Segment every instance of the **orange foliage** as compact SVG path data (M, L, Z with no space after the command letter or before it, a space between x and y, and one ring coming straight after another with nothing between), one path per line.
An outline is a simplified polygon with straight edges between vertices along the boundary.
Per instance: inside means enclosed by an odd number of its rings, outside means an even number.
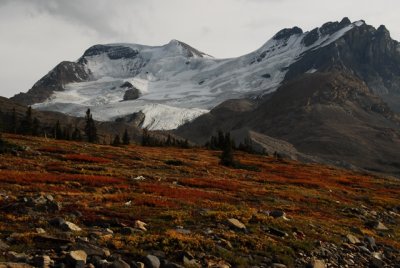
M103 163L107 163L111 162L109 159L97 157L92 156L83 154L68 154L64 156L64 159L74 161L89 163L99 163L99 164Z
M55 174L51 173L29 172L25 172L9 170L0 170L0 180L3 184L4 182L9 183L27 184L36 183L54 183L54 184L67 182L68 181L72 181L81 183L85 185L96 186L109 185L122 183L124 180L120 178L109 177L105 176L92 175L72 174Z
M221 201L232 199L225 194L223 195L219 193L200 190L198 189L171 187L166 185L160 184L156 184L144 183L140 185L141 189L148 193L152 193L153 194L171 198L192 203L198 201L206 200Z
M184 179L180 180L180 184L184 185L185 186L194 187L215 189L215 188L223 190L232 191L238 191L242 189L243 189L244 184L245 183L234 180L224 179L202 178L186 178L188 179Z
M68 151L65 150L65 149L53 146L46 146L48 147L43 147L38 149L38 151L42 152L49 153L64 154L68 152Z
M176 208L180 207L177 203L169 200L165 198L158 197L146 195L142 195L138 198L133 201L134 206L140 206L157 207Z

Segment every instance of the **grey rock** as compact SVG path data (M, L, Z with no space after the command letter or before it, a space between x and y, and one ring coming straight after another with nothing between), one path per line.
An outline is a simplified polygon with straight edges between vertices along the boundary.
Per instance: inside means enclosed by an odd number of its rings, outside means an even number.
M376 242L374 238L370 236L365 236L364 239L365 243L366 242L369 249L374 250L376 249Z
M145 264L142 262L136 262L137 268L145 268Z
M369 254L371 253L369 249L368 248L364 246L360 246L359 249L363 252Z
M178 228L174 230L176 231L176 232L181 234L188 235L192 233L190 230Z
M283 264L277 263L273 263L271 267L274 268L287 268L287 266Z
M281 237L285 237L289 235L285 232L275 228L271 227L269 227L269 233L276 236Z
M72 246L71 250L82 250L86 252L87 256L95 256L106 257L110 254L109 253L108 249L104 249L98 246L87 243L85 243L79 242L81 243L76 243L76 244Z
M144 263L146 268L160 268L160 260L156 256L148 254L144 259L143 263Z
M73 266L74 267L81 267L83 264L83 266L86 264L87 256L86 252L82 250L76 250L68 253L66 260L68 264Z
M125 227L121 229L120 233L123 235L131 235L137 232L138 231L131 227Z
M58 217L56 218L52 218L54 219L49 220L49 224L51 224L53 226L57 227L61 227L65 222L66 221L62 218Z
M315 259L313 260L312 260L310 264L307 266L310 268L325 268L327 267L324 261L323 260Z
M12 251L10 251L5 254L6 259L11 262L27 262L29 257L24 253L19 253Z
M43 268L49 268L51 266L52 262L52 261L50 257L46 255L41 255L43 256L39 256L35 257L33 261L36 267Z
M244 231L246 230L246 226L241 222L238 220L234 218L230 218L229 220L228 218L228 223L232 228Z
M131 266L127 263L124 261L120 259L121 260L116 260L109 266L112 268L130 268Z
M83 230L80 227L73 223L68 221L66 221L60 226L61 228L62 229L66 231L73 231L78 232Z
M32 268L34 267L30 265L25 263L6 262L0 262L0 268Z
M360 242L360 240L355 236L351 234L348 234L346 237L347 241L352 244L359 244Z
M284 211L280 210L274 210L269 212L269 216L271 216L275 218L277 218L286 217L286 213Z
M135 100L139 98L140 97L140 93L139 89L135 88L132 84L131 87L126 91L125 92L124 97L124 101L131 100Z
M365 223L365 226L369 228L381 231L385 231L389 230L382 222L378 221L369 221Z
M4 251L9 249L9 245L8 245L4 242L1 240L0 241L0 251Z

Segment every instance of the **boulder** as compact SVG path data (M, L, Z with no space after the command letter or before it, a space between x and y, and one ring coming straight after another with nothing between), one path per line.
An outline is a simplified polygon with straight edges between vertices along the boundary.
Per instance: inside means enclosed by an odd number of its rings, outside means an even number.
M324 261L323 260L315 259L313 260L312 260L310 264L306 267L315 268L325 268L327 267Z
M274 210L269 212L269 216L273 216L271 217L276 218L286 217L286 213L284 211L280 210Z
M144 263L146 268L160 268L160 261L158 257L149 254L149 255L146 256L143 261Z
M8 261L15 262L27 262L29 257L24 253L19 253L12 251L10 251L6 253L5 256Z
M85 263L86 265L87 256L86 252L82 250L77 250L73 251L70 251L68 254L66 259L68 264L72 266L73 267L83 267Z
M25 263L21 263L5 262L0 262L0 268L32 268L34 267L30 265Z
M136 88L132 87L134 88L129 88L129 89L125 91L123 98L124 101L135 100L139 98L140 96L140 91Z
M136 231L137 233L137 229L135 232L135 229L130 227L123 227L120 232L123 235L131 235L135 233Z
M0 241L0 251L4 251L8 249L9 249L9 245L8 245L4 242L1 240Z
M276 228L270 227L269 228L269 233L276 236L281 237L285 237L289 235L287 233Z
M106 257L110 255L108 249L104 249L98 246L87 243L81 243L83 242L73 245L71 249L74 250L84 250L88 257L89 256L95 256Z
M113 261L113 263L108 267L113 268L130 268L131 266L127 263L124 261L120 259L118 260Z
M389 230L382 222L378 221L369 221L365 223L365 226L369 228L381 231L385 231Z
M230 226L231 227L235 229L242 230L240 231L244 231L246 230L246 226L241 222L238 220L234 218L230 218L229 220L228 218L228 223Z
M146 223L139 220L136 220L135 223L135 228L139 229L143 231L147 231L146 227L147 225Z
M352 244L359 244L360 242L360 240L355 236L351 234L348 234L346 237L347 241Z
M374 250L376 249L376 242L374 238L370 236L366 236L365 235L364 240L366 244L369 249Z
M35 266L38 267L44 268L48 268L52 265L53 261L51 259L48 255L43 255L41 256L36 256L33 261Z
M271 267L274 268L287 268L287 266L283 264L277 263L273 263Z
M74 231L78 232L83 230L80 227L73 223L68 221L65 221L61 226L62 229L66 231Z

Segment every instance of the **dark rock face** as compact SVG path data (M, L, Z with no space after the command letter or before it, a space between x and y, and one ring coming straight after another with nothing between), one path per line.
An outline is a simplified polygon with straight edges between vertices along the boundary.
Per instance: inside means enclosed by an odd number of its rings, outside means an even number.
M354 74L367 83L372 90L386 101L393 110L400 111L400 47L399 43L391 39L390 35L386 28L382 26L377 29L365 24L349 31L341 38L329 45L306 53L295 63L290 66L285 78L286 81L290 80L305 73L311 69L317 69L321 71L340 70ZM302 42L307 46L312 45L318 38L320 34L330 34L349 24L345 18L342 22L328 23L320 28L315 29L306 35Z
M318 157L318 161L346 167L352 167L356 166L370 170L396 174L400 174L399 168L400 164L393 160L398 158L400 139L399 117L379 97L375 95L363 81L353 75L335 71L331 72L308 74L288 82L280 88L271 96L251 109L234 111L226 109L231 105L221 105L210 112L196 119L191 123L181 127L176 131L179 135L192 139L203 141L200 137L210 137L218 130L235 132L240 129L246 128L258 133L289 142L301 153Z
M125 101L138 99L140 97L140 93L139 89L135 88L131 83L127 82L124 83L124 84L119 87L122 88L127 88L127 89L123 97L124 102Z
M280 31L273 37L273 39L278 40L286 39L286 40L292 36L293 35L298 34L302 34L303 32L304 31L300 28L298 27L295 27L291 28L287 28Z
M305 46L310 46L316 42L319 38L318 28L316 28L311 31L304 37L302 41Z
M133 58L139 54L140 53L136 50L125 46L113 46L99 45L95 45L86 50L83 56L79 61L83 61L85 57L98 55L105 54L112 60L128 58Z
M33 105L31 104L42 102L48 98L52 95L54 91L64 91L63 85L69 83L73 82L77 82L88 81L90 78L90 74L86 72L86 71L83 65L79 63L64 61L59 64L51 71L37 82L27 93L22 93L18 94L11 98L14 101L23 105Z
M141 127L143 124L145 119L145 115L144 113L140 111L141 112L134 113L130 115L120 118L116 119L116 122L121 122L131 124L136 127Z

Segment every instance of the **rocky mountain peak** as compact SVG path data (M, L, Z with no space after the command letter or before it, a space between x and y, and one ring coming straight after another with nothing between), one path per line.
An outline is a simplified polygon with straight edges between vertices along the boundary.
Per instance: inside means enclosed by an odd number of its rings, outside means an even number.
M304 31L300 28L295 26L296 27L290 28L286 28L278 32L273 38L275 40L281 40L290 38L293 35L298 34L302 34L303 32Z
M139 53L138 50L132 48L128 46L118 45L94 45L85 51L80 61L86 57L95 56L103 54L107 55L109 59L113 60L120 59L129 58L133 58Z
M185 43L181 41L174 39L173 39L165 46L168 48L177 48L181 50L184 54L184 56L189 57L201 57L199 58L208 57L212 57L205 53L200 51Z

